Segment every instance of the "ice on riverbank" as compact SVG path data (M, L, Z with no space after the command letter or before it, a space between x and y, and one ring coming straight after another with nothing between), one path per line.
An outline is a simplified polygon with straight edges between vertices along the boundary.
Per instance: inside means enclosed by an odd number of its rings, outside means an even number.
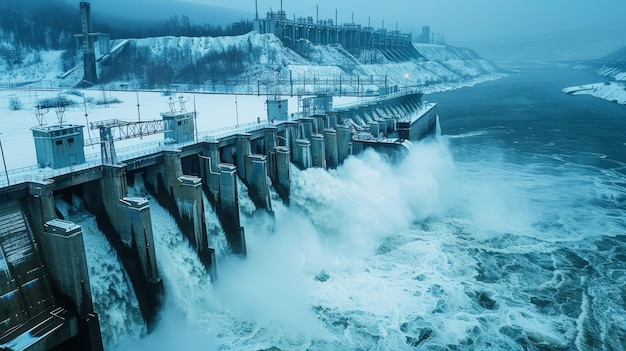
M577 86L569 87L562 89L563 92L572 95L590 95L609 101L621 104L626 105L626 82L615 81L615 82L596 83Z

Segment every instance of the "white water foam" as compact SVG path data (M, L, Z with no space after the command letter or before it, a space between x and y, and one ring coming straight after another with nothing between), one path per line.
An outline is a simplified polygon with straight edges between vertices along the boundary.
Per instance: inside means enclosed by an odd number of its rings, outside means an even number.
M128 277L115 251L110 245L104 234L98 228L96 218L85 210L81 199L74 195L71 204L59 198L55 199L55 206L63 215L65 219L73 222L81 226L82 230L88 268L94 308L99 315L101 330L104 344L107 349L115 347L119 343L126 339L136 339L142 337L146 334L146 325L141 314L136 296Z
M218 262L229 256L232 252L226 238L225 232L223 231L218 217L216 213L213 209L206 195L204 195L204 208L205 220L209 242L209 247L215 249L215 255Z
M524 165L505 162L498 154L481 154L478 160L452 161L448 138L439 141L416 144L404 160L392 166L372 151L349 159L335 171L292 169L291 207L282 206L273 195L275 219L256 210L244 194L240 198L248 248L248 259L225 258L218 267L219 280L213 287L188 246L173 245L170 240L183 241L182 235L152 201L155 236L171 238L157 245L159 265L167 285L182 285L169 293L163 318L180 318L174 327L165 320L144 343L170 336L183 325L194 332L185 339L187 348L233 350L257 350L275 347L282 350L375 349L383 350L442 349L453 347L472 350L493 349L518 350L544 348L563 350L575 348L582 326L592 325L590 314L581 312L590 306L624 315L624 309L614 302L621 292L612 281L622 279L602 252L591 251L598 239L618 237L626 227L614 205L626 198L623 181L617 174L575 165L564 167L550 162ZM619 339L619 318L601 319L595 314L594 320L605 335ZM584 287L580 276L591 267L607 266L606 273L594 273ZM618 261L621 256L614 254L608 259ZM246 191L240 182L241 195Z

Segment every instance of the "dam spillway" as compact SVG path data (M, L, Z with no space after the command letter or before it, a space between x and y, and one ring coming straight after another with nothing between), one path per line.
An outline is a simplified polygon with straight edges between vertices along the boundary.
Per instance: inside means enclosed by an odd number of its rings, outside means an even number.
M55 206L55 197L79 196L98 222L98 226L116 252L132 283L142 314L149 328L160 308L164 291L154 241L152 220L148 200L141 196L129 196L129 188L140 178L151 196L173 216L183 235L213 278L217 280L215 252L209 239L204 209L211 206L217 215L231 253L242 257L246 257L245 230L240 220L238 178L248 189L248 195L258 210L272 214L270 186L287 205L290 193L290 168L292 164L301 169L312 167L330 169L338 167L349 157L372 148L393 160L404 153L407 140L418 140L435 132L436 105L423 103L419 93L394 94L339 107L323 106L297 116L289 116L282 110L262 121L206 133L196 133L190 123L169 123L169 135L181 139L166 142L137 154L115 153L113 142L103 149L102 162L73 164L34 175L25 174L0 188L0 198L4 204L2 214L9 217L4 223L23 223L18 226L2 225L0 235L4 271L10 291L3 291L4 305L0 345L13 345L30 332L27 327L47 313L54 319L62 310L68 325L57 328L64 333L44 335L38 342L44 349L78 338L83 348L94 350L102 349L97 313L93 309L81 227L66 220ZM63 259L69 254L78 261L70 262ZM64 134L55 135L54 143ZM41 311L32 309L40 305Z

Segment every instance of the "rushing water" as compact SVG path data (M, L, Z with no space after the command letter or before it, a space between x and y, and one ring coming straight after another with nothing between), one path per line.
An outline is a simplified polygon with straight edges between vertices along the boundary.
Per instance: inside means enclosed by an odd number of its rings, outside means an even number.
M125 339L143 337L146 333L146 325L141 314L136 296L129 279L116 253L107 240L104 233L99 230L95 217L86 210L81 199L74 195L71 204L59 198L55 200L55 205L64 218L81 226L82 231L94 307L99 316L103 340L106 348L113 347Z
M247 260L221 256L217 282L212 283L166 211L151 201L159 268L166 283L166 306L154 334L119 349L275 350L622 350L626 344L626 203L626 136L626 107L583 96L569 96L559 92L563 87L594 82L600 78L583 72L560 69L528 70L511 77L465 89L432 95L427 99L438 102L443 135L439 140L416 144L406 159L392 165L373 152L350 158L338 170L292 170L292 206L286 207L273 197L274 218L253 211L252 203L241 199L248 247Z

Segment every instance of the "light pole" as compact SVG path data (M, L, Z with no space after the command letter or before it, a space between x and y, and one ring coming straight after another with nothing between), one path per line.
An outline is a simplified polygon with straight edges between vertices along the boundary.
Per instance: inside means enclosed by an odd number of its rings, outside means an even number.
M239 119L237 99L237 94L235 94L235 102L236 118L236 126L238 129L239 125Z
M405 73L405 91L408 91L408 83L410 76L408 73Z
M7 186L10 185L9 175L8 174L8 170L6 164L5 158L1 141L0 139L0 153L2 157L4 167L5 171L5 173L7 181ZM2 134L1 132L0 135Z

